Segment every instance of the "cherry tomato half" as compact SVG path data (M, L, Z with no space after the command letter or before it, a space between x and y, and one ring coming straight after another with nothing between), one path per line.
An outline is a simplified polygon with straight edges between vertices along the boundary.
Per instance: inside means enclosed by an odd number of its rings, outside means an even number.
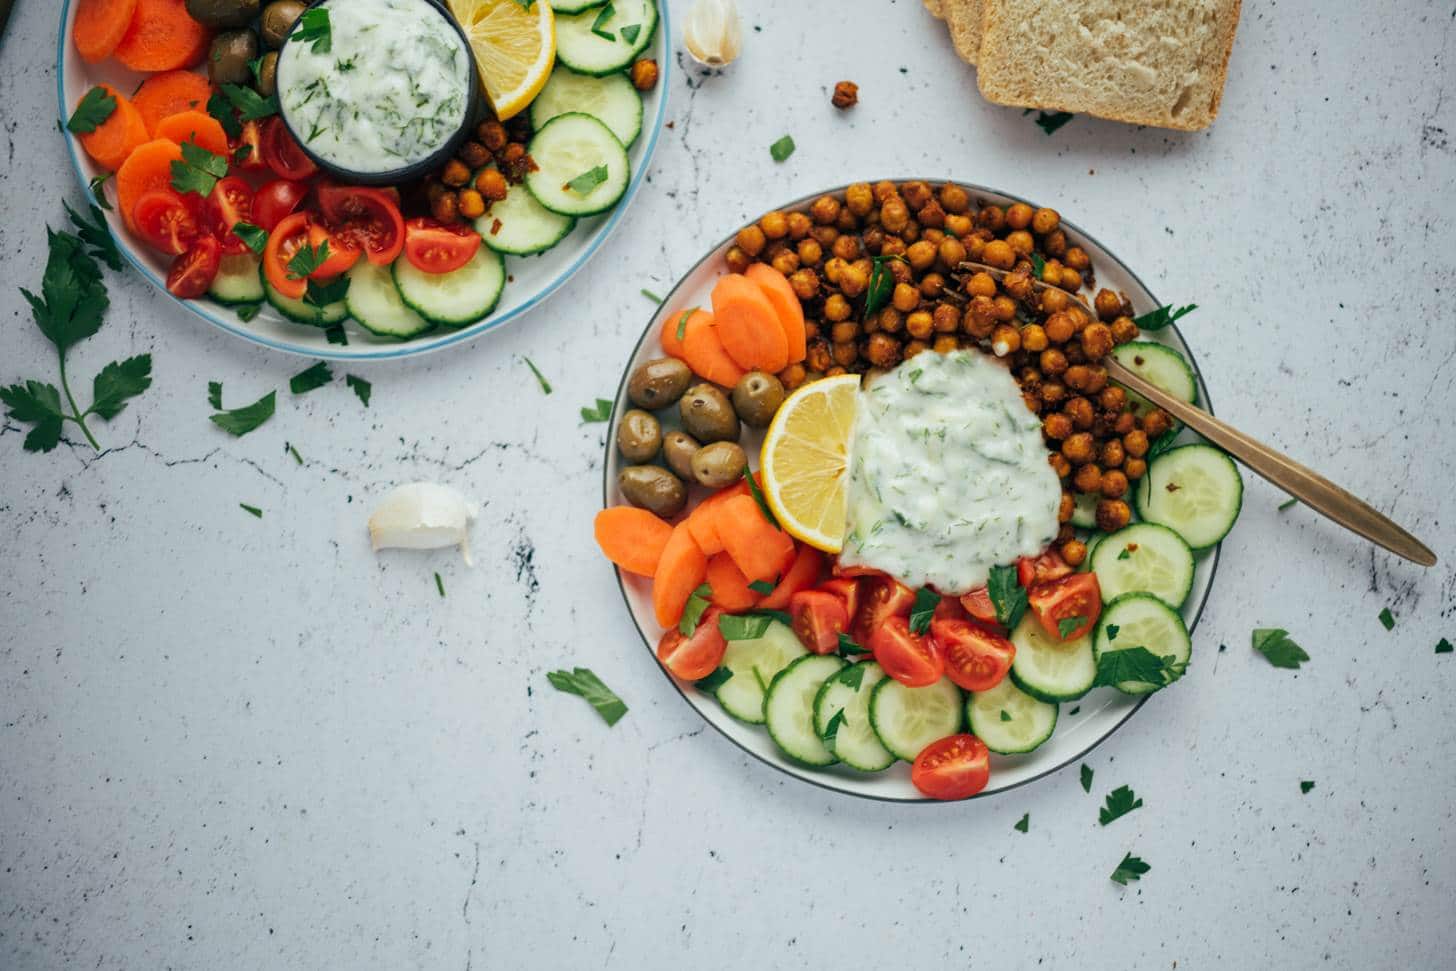
M307 194L309 188L307 184L278 179L267 183L260 187L255 195L253 205L253 223L266 231L270 232L287 216L294 212Z
M1015 647L1008 639L980 628L970 620L932 620L930 631L931 637L944 660L946 676L962 689L973 692L989 690L999 684L1010 670L1015 654Z
M363 252L373 265L389 265L398 257L405 244L405 225L395 198L384 190L340 185L330 183L318 185L317 196L324 219L331 232Z
M350 269L360 258L360 250L348 241L333 233L317 223L311 222L309 226L309 244L316 252L324 253L323 247L326 243L328 247L324 261L309 275L309 279L320 280L336 277Z
M999 623L995 608L986 585L974 589L960 598L961 605L971 617L980 623L994 627L999 627Z
M844 603L848 618L853 619L858 615L860 583L857 578L848 577L832 578L821 583L817 589L838 596Z
M773 591L758 604L761 609L783 610L787 608L793 595L814 586L818 579L823 565L823 553L805 544L800 544L794 560Z
M1072 573L1074 569L1054 550L1049 550L1036 558L1022 557L1017 561L1017 571L1018 581L1022 587L1030 589L1033 585L1059 579Z
M874 577L863 581L858 611L854 621L855 640L867 647L869 638L892 616L908 617L916 596L909 588L889 577Z
M911 631L905 617L896 615L888 618L872 633L865 645L888 675L910 687L921 687L933 684L944 674L944 661L931 639Z
M691 636L684 636L676 627L666 631L660 640L656 652L657 659L679 680L696 681L706 677L718 668L726 651L727 643L718 627L718 619L723 611L711 606L702 616L697 627Z
M220 266L221 250L219 242L211 236L203 235L197 237L186 252L176 257L171 266L166 281L166 286L169 292L180 299L190 299L199 297L206 293L216 277Z
M939 800L955 800L968 798L983 790L989 778L989 752L984 743L974 736L967 734L959 734L936 740L921 751L912 765L911 779L916 788L928 797Z
M249 251L248 245L232 231L237 222L247 222L251 224L254 194L252 189L242 178L231 176L218 181L206 200L205 217L207 230L220 242L222 255L238 255Z
M288 130L281 116L275 115L262 125L260 152L265 163L279 178L291 180L307 179L317 173L318 167L303 151Z
M790 613L792 620L792 628L802 644L812 653L821 655L834 653L837 649L839 635L848 629L849 617L843 600L834 594L816 590L806 590L796 594L790 600Z
M229 139L230 158L233 168L244 171L260 171L269 168L262 154L262 135L263 123L258 120L250 120L242 123L242 131L236 139Z
M293 213L283 218L270 233L262 261L264 273L270 285L281 294L292 299L302 299L306 292L307 282L305 278L295 278L289 271L288 264L299 249L308 244L309 236L308 216L303 213Z
M1099 616L1102 604L1099 585L1094 573L1080 573L1034 586L1028 592L1028 604L1047 635L1057 640L1073 640L1089 632ZM1070 626L1064 636L1061 630L1062 622L1078 621L1074 626Z
M437 274L447 273L464 266L474 257L482 242L480 235L468 226L447 226L433 219L422 217L409 220L406 224L404 252L410 263L423 272Z
M182 255L203 232L200 207L194 194L187 198L169 188L149 190L139 198L132 212L132 222L137 232L147 244L163 253L174 256Z

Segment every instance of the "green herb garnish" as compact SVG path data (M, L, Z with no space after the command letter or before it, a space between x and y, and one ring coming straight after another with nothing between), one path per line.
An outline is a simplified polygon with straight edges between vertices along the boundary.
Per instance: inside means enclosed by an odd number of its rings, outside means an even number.
M688 598L678 625L679 632L684 636L689 637L694 634L703 614L709 605L712 594L711 587L705 583L696 588Z
M265 98L251 87L235 84L223 84L221 88L221 92L226 101L237 111L238 119L243 122L263 119L279 113L279 104L276 94ZM215 103L218 111L214 110L216 95L208 103L208 111L227 129L231 123L239 134L242 129L236 120L230 123L223 120L217 113L223 108L220 102Z
M291 280L302 280L307 278L327 262L329 255L329 243L326 238L315 247L305 243L297 250L287 263L287 278Z
M207 399L211 407L217 410L222 410L222 383L213 381L208 383L208 394Z
M352 281L349 277L341 275L329 281L323 282L311 279L307 280L304 303L321 308L343 301L346 296ZM321 246L327 246L326 240Z
M718 627L725 640L731 641L740 640L752 640L762 637L772 622L771 618L760 615L743 615L739 616L723 614L718 617Z
M299 395L326 385L332 381L333 375L327 363L320 361L290 378L290 389L293 395Z
M1045 268L1045 260L1039 253L1033 252L1031 255L1032 268L1034 278L1040 280Z
M1434 653L1441 654L1451 653L1456 649L1448 639L1443 637L1436 644Z
M590 669L579 667L570 672L564 670L548 672L547 678L551 685L561 691L581 696L590 703L610 727L614 725L629 711L624 702L609 689Z
M1086 622L1086 616L1075 616L1073 617L1063 618L1058 620L1058 634L1061 639L1065 640L1074 632Z
M91 178L88 183L88 188L98 207L111 212L113 208L106 196L104 190L105 183L112 177L113 173L105 172Z
M1094 775L1094 770L1084 763L1081 767L1080 774L1080 781L1084 792L1090 793L1090 789Z
M895 284L893 275L885 264L892 260L905 260L900 255L877 256L872 259L870 276L865 292L865 301L863 317L866 320L881 309L890 300ZM911 375L913 385L923 370Z
M1120 684L1126 682L1133 682L1153 685L1160 688L1181 677L1186 671L1186 662L1176 662L1171 655L1160 657L1154 654L1145 647L1135 646L1129 648L1106 651L1098 656L1094 686Z
M243 133L243 124L239 119L234 100L219 89L211 95L206 104L206 112L216 120L230 139L237 139ZM251 146L245 145L241 147L251 150ZM252 92L256 98L256 92Z
M1008 566L996 566L990 570L987 587L989 595L996 613L998 623L1008 630L1014 629L1027 609L1027 593L1018 581L1016 568Z
M328 8L320 6L306 10L301 16L291 38L301 42L308 42L312 44L311 51L316 54L326 54L331 52L331 23Z
M1298 504L1299 500L1295 498L1291 498L1280 504L1277 508L1280 512L1284 511Z
M1300 782L1299 786L1302 794L1308 794L1315 786L1315 782L1311 780L1305 780Z
M1129 547L1125 547L1117 556L1117 560L1121 561L1126 560L1131 557L1131 551Z
M686 327L691 316L700 308L694 307L683 311L679 318L676 330L676 334L677 340L681 342L685 337Z
M90 205L87 215L78 214L68 203L63 202L63 206L80 239L88 246L88 255L103 262L115 272L123 269L122 257L103 215L97 205Z
M854 639L847 634L841 632L838 636L838 654L843 657L848 657L870 653L867 649L858 644Z
M582 423L596 423L609 421L612 413L613 405L612 400L597 398L594 407L584 407L580 409Z
M1024 834L1029 831L1029 813L1027 813L1012 827L1016 830Z
M640 293L645 297L660 305L664 302L663 298L647 288L641 288Z
M1143 803L1128 786L1124 785L1115 789L1107 795L1104 806L1099 810L1099 823L1104 826L1138 808L1142 807Z
M544 394L551 395L553 388L530 358L526 357L523 359L537 380Z
M1050 112L1039 111L1034 123L1039 127L1049 136L1072 119L1074 114L1066 112Z
M229 163L226 158L201 147L190 141L180 144L182 159L170 162L172 188L183 194L193 192L204 197L209 195L219 180L227 176Z
M445 591L440 573L437 570L434 574L435 582L439 596L444 599L446 595Z
M372 391L372 386L370 382L349 373L346 377L346 385L355 391L357 396L366 408L369 406L370 398Z
M784 161L794 153L796 146L792 137L786 134L771 144L769 150L773 160L780 163Z
M764 596L771 594L777 586L766 580L757 580L748 584L749 589Z
M1012 717L1006 710L1002 709L999 714L1001 722L1008 722L1012 720Z
M259 519L263 518L263 511L258 507L243 503L240 502L239 505L242 509Z
M1134 323L1142 330L1151 331L1161 330L1196 309L1198 305L1190 304L1175 308L1171 304L1161 306L1134 319Z
M66 125L67 130L75 134L85 134L93 132L110 118L117 108L117 100L102 87L94 86L83 96Z
M720 667L707 676L694 683L697 688L708 693L713 693L726 682L734 676L734 671L725 667Z
M837 736L838 730L846 721L843 708L839 708L830 719L821 735L821 740L827 744L833 743Z
M304 462L298 450L290 443L285 443L287 453L290 454L297 464L301 466Z
M216 425L236 437L240 437L256 429L273 416L276 402L276 392L270 392L250 405L235 409L214 413L208 417Z
M1129 852L1111 875L1111 879L1118 884L1126 886L1130 880L1138 880L1150 870L1150 866L1140 858L1134 856Z
M1264 655L1273 666L1290 669L1298 669L1303 662L1310 660L1310 656L1288 636L1288 632L1283 629L1254 629L1252 633L1252 647Z
M598 186L605 182L608 177L608 169L605 164L601 164L585 171L567 182L565 188L582 195L588 194Z
M1386 607L1379 612L1378 619L1387 631L1393 630L1395 624L1395 618L1390 609Z
M232 232L256 254L261 255L266 247L268 236L267 232L259 227L245 221L237 221L232 228Z
M854 691L858 691L862 685L866 665L857 663L848 665L835 674L831 679L845 685Z
M616 41L616 35L604 29L606 24L610 21L615 14L614 6L609 1L599 12L595 18L590 29L591 33L610 41Z
M776 528L781 528L770 508L758 484L747 466L743 470L743 476L747 483L751 495L758 506L765 519Z
M232 308L240 320L244 322L248 322L256 318L261 311L262 307L262 302L236 306Z
M620 36L630 44L635 44L640 34L641 28L641 24L624 25L620 30Z
M916 592L914 601L909 618L909 628L913 633L922 634L929 628L935 609L939 605L941 598L939 594L927 587L922 587Z

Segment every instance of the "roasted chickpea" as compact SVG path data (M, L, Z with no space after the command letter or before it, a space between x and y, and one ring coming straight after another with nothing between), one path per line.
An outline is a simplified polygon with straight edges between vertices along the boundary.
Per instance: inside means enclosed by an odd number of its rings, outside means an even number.
M1123 437L1136 430L1136 419L1132 412L1128 411L1124 411L1117 416L1113 426L1113 433Z
M917 355L930 349L928 343L922 340L918 340L912 339L905 344L903 351L903 356L907 361Z
M756 256L765 249L766 237L762 229L756 224L751 224L738 231L735 239L737 246L750 256Z
M1062 259L1065 265L1080 272L1090 269L1090 258L1083 248L1076 246L1069 246Z
M897 233L905 229L909 222L909 209L901 198L895 197L883 202L880 210L881 224L889 233Z
M476 132L477 136L484 146L492 152L500 151L507 144L508 138L505 128L498 120L490 119L478 125Z
M913 287L914 272L906 261L897 260L886 263L885 268L894 283Z
M938 247L938 256L941 263L947 270L956 270L958 265L966 259L967 253L966 247L960 240L953 237L947 237L941 241Z
M731 273L744 273L754 260L735 243L725 254L725 262Z
M832 343L832 356L836 364L846 368L858 359L858 350L854 342Z
M833 322L847 320L852 312L852 308L848 300L841 294L831 294L826 298L823 310L825 318Z
M1142 429L1151 440L1167 432L1172 426L1172 419L1168 414L1160 409L1155 408L1142 417L1141 424Z
M472 140L467 140L461 146L457 153L458 156L463 163L473 169L477 169L489 163L492 159L491 153L482 143Z
M933 316L927 311L917 310L908 314L905 319L905 328L908 335L913 338L921 340L928 339L933 332Z
M880 310L875 319L880 330L890 334L900 333L904 326L904 319L903 314L892 306L887 306Z
M952 304L942 303L936 305L932 313L934 331L941 333L954 333L960 326L960 311Z
M1037 235L1046 235L1057 229L1060 224L1060 216L1056 210L1048 208L1038 208L1031 217L1030 227Z
M844 272L851 264L839 257L832 257L823 264L823 276L830 284L838 286Z
M963 237L970 233L974 227L971 218L963 214L947 213L944 222L944 229L950 236Z
M1130 521L1131 511L1127 503L1120 499L1104 499L1098 502L1096 509L1096 523L1099 529L1105 532L1109 532L1122 528Z
M857 264L847 264L839 274L838 285L845 296L852 299L862 294L868 285L868 272Z
M883 333L873 333L866 339L864 349L865 357L874 365L878 367L887 368L895 366L900 360L900 353L899 344L891 337Z
M802 265L810 266L818 264L822 260L823 252L821 245L815 240L807 238L799 241L796 252Z
M810 339L805 362L808 369L822 373L833 364L829 342L821 338Z
M1125 450L1121 441L1115 438L1103 443L1100 455L1101 464L1108 469L1118 468L1123 465L1125 458Z
M961 241L966 247L968 260L974 262L982 262L986 241L973 235L963 235L959 237Z
M1026 230L1032 223L1034 211L1031 206L1025 203L1017 202L1008 207L1005 214L1005 225L1013 230Z
M1125 344L1137 338L1139 334L1139 329L1133 320L1127 316L1120 316L1111 323L1112 332L1115 343L1119 345Z
M1060 497L1058 511L1058 523L1065 523L1069 521L1075 509L1075 503L1071 495L1064 492Z
M461 190L458 195L458 206L460 215L467 219L476 219L483 215L486 209L485 201L481 193L472 188Z
M978 226L989 230L994 233L1000 233L1005 225L1005 211L1002 207L994 205L984 205L977 214L976 221Z
M797 297L802 301L808 301L815 297L818 293L820 285L818 274L812 269L803 268L793 272L789 276L789 282Z
M1036 324L1029 324L1021 329L1021 345L1024 350L1033 353L1039 353L1048 347L1048 338L1043 326Z
M989 274L983 271L978 271L971 276L966 284L966 293L973 297L985 297L990 298L995 296L997 292L997 285L995 279Z
M1066 459L1075 465L1080 466L1093 460L1095 453L1093 438L1088 432L1078 432L1066 438L1062 443L1061 452Z
M1095 410L1087 399L1081 396L1074 396L1068 400L1062 409L1072 421L1075 427L1081 430L1091 429L1095 420Z
M1101 494L1108 499L1119 499L1127 493L1129 486L1128 480L1124 472L1116 469L1103 472L1101 486Z
M1005 240L1015 253L1021 256L1030 256L1034 249L1034 239L1030 233L1024 230L1010 232Z
M846 206L854 215L862 217L869 213L874 204L874 195L868 183L853 183L846 190Z
M805 379L805 367L799 363L787 365L783 371L779 372L778 377L787 392L795 390L803 384Z
M1079 271L1063 266L1060 271L1059 285L1064 289L1074 292L1080 290L1084 282Z
M1049 407L1055 407L1068 396L1064 385L1056 381L1047 381L1040 385L1040 398Z
M1063 344L1070 340L1074 334L1074 327L1071 318L1064 312L1059 311L1051 314L1045 321L1043 325L1047 339L1055 344Z
M981 256L981 262L1005 270L1011 269L1016 261L1015 253L1005 240L995 239L986 243Z
M1049 348L1040 354L1038 364L1041 371L1045 374L1052 376L1058 376L1064 373L1068 366L1067 359L1061 351L1055 348Z
M1142 478L1146 474L1147 464L1145 460L1140 458L1128 458L1123 467L1123 472L1129 480L1135 481Z
M457 159L452 158L445 165L440 177L441 181L447 186L454 188L465 186L470 180L470 170L464 163Z
M902 238L895 236L887 236L882 243L880 249L880 255L885 256L889 256L904 255L908 247L906 243ZM895 264L891 264L892 269Z
M448 224L455 222L459 218L458 197L456 193L446 190L436 198L432 200L430 206L432 216L440 222Z
M1087 554L1087 547L1081 540L1071 539L1062 544L1060 548L1060 553L1063 559L1069 566L1078 567L1085 561ZM1064 500L1072 497L1064 495Z
M1019 301L1027 301L1033 296L1034 290L1028 269L1008 273L1001 281L1001 288L1011 297Z
M1040 278L1042 282L1052 286L1060 286L1061 280L1061 265L1055 260L1049 260L1044 263Z
M483 170L475 180L475 188L484 199L494 202L504 199L508 192L508 185L504 176L498 169L488 168Z
M765 237L770 240L783 239L788 233L788 221L786 216L782 211L774 210L762 215L758 221L758 225Z
M911 208L919 209L929 202L933 197L932 191L928 184L922 181L910 181L903 184L900 188L900 193Z
M937 248L929 242L923 240L916 242L908 247L905 255L912 269L917 272L924 272L934 265L937 255Z
M1108 377L1106 369L1098 364L1089 365L1089 373L1087 381L1086 392L1093 395L1099 394L1108 384Z
M1049 456L1049 463L1059 478L1065 478L1071 475L1072 469L1071 463L1059 452L1052 452Z
M659 76L659 68L657 63L654 59L646 58L634 61L629 71L629 77L634 87L639 91L650 91L656 86Z
M920 297L917 288L908 283L897 283L892 291L891 302L894 307L903 312L907 313L913 310L918 306Z
M1058 441L1063 440L1073 434L1073 426L1071 420L1065 413L1058 412L1046 416L1043 420L1043 432L1047 438Z
M1017 306L1014 300L1004 295L999 295L993 299L994 315L997 319L1003 322L1009 322L1015 320L1017 311Z
M941 295L945 286L945 279L940 273L932 272L922 276L919 285L919 293L927 299L932 299Z
M938 195L939 201L944 210L950 214L960 214L966 212L970 205L970 198L965 189L957 185L947 183L940 188Z
M1064 291L1056 290L1042 290L1040 303L1042 311L1047 314L1054 314L1066 311L1070 305L1070 298Z
M932 343L932 349L937 353L942 354L946 354L956 350L960 347L960 341L952 334L941 334L936 336Z
M1051 257L1059 259L1065 254L1067 247L1066 237L1064 232L1060 230L1055 230L1043 239L1042 248Z
M1015 326L1003 323L995 327L990 337L992 352L998 357L1005 357L1016 352L1021 349L1021 333Z
M809 215L814 222L823 225L834 224L840 212L840 202L830 195L823 195L816 199L810 206Z
M834 324L831 329L831 341L836 344L845 343L855 340L860 334L860 325L854 321L846 320Z
M1081 392L1086 392L1091 370L1084 364L1072 364L1064 375L1064 381L1072 389Z
M916 210L916 219L920 226L939 229L944 226L946 214L937 201L933 200Z
M979 296L972 299L963 317L963 327L967 333L978 338L984 338L989 337L998 322L995 312L994 301L986 297Z
M1093 304L1098 316L1105 321L1113 320L1121 314L1122 306L1122 300L1112 291L1103 287L1096 293Z
M1149 445L1149 437L1143 430L1133 430L1123 435L1122 442L1127 455L1137 458L1141 458L1146 455Z
M793 274L799 267L799 259L797 253L792 250L785 250L775 254L770 262L775 270L787 277Z

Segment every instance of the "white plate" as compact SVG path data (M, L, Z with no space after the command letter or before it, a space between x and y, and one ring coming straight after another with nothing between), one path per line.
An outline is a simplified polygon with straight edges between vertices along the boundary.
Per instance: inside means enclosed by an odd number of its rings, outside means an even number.
M1078 701L1062 704L1055 735L1036 752L1019 756L993 756L990 780L980 797L1002 792L1039 778L1080 759L1119 728L1147 698L1130 697L1109 687L1096 689ZM816 771L788 761L761 726L750 726L729 716L712 697L662 671L681 695L707 722L750 755L804 782L852 795L897 802L929 802L910 783L909 764L901 762L880 773L861 773L839 765ZM615 447L616 422L632 406L626 395L627 376L642 363L665 356L659 338L663 321L675 318L684 309L707 304L714 280L727 271L722 258L733 241L732 234L703 257L673 289L653 317L629 360L617 393L605 461L604 501L608 507L626 502L615 481L623 462ZM1140 314L1162 305L1135 274L1095 239L1063 218L1069 240L1089 253L1099 286L1125 292ZM650 653L665 630L656 622L651 597L651 580L618 570L619 583L629 611ZM1209 595L1219 555L1217 548L1196 558L1194 584L1181 613L1192 633ZM1161 341L1183 353L1197 374L1200 406L1212 412L1207 390L1192 354L1174 325L1159 332L1144 334L1140 339ZM974 198L1002 205L1026 200L984 187L964 184ZM843 197L843 186L811 194L778 207L785 212L801 208L825 192ZM756 468L761 435L755 433L742 441ZM1165 689L1176 693L1192 690L1184 683ZM700 487L692 487L694 500L708 493ZM1196 643L1193 659L1197 664L1199 656ZM927 179L932 185L944 180Z
M328 344L322 329L289 322L267 304L252 321L243 321L230 309L206 300L177 300L166 292L165 281L169 260L136 241L125 228L118 210L104 213L123 254L145 279L189 312L224 331L273 349L320 358L340 360L373 360L406 357L465 342L527 313L564 284L595 254L621 219L642 184L664 122L673 62L666 51L671 25L667 0L658 0L659 24L647 54L656 58L661 73L656 88L644 94L644 126L628 153L633 175L622 200L608 213L580 220L570 235L546 253L529 257L505 256L508 283L494 312L482 321L461 329L438 329L405 342L376 337L351 322L345 324L349 345ZM80 99L97 82L107 82L123 92L133 92L144 77L110 60L92 66L79 58L70 40L76 0L62 0L57 53L59 119L77 177L89 200L89 180L103 171L91 161L64 125ZM114 190L108 186L109 197L114 206Z

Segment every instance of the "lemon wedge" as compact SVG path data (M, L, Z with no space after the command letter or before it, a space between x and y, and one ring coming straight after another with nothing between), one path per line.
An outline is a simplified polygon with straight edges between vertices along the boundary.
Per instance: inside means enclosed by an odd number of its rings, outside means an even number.
M487 95L499 119L506 120L523 111L547 83L555 61L555 23L552 8L546 0L536 0L527 7L516 0L449 0L449 7L467 36Z
M848 456L860 376L848 374L815 381L796 390L779 408L766 434L759 461L764 495L782 527L794 537L824 552L839 553L845 528L847 504Z

